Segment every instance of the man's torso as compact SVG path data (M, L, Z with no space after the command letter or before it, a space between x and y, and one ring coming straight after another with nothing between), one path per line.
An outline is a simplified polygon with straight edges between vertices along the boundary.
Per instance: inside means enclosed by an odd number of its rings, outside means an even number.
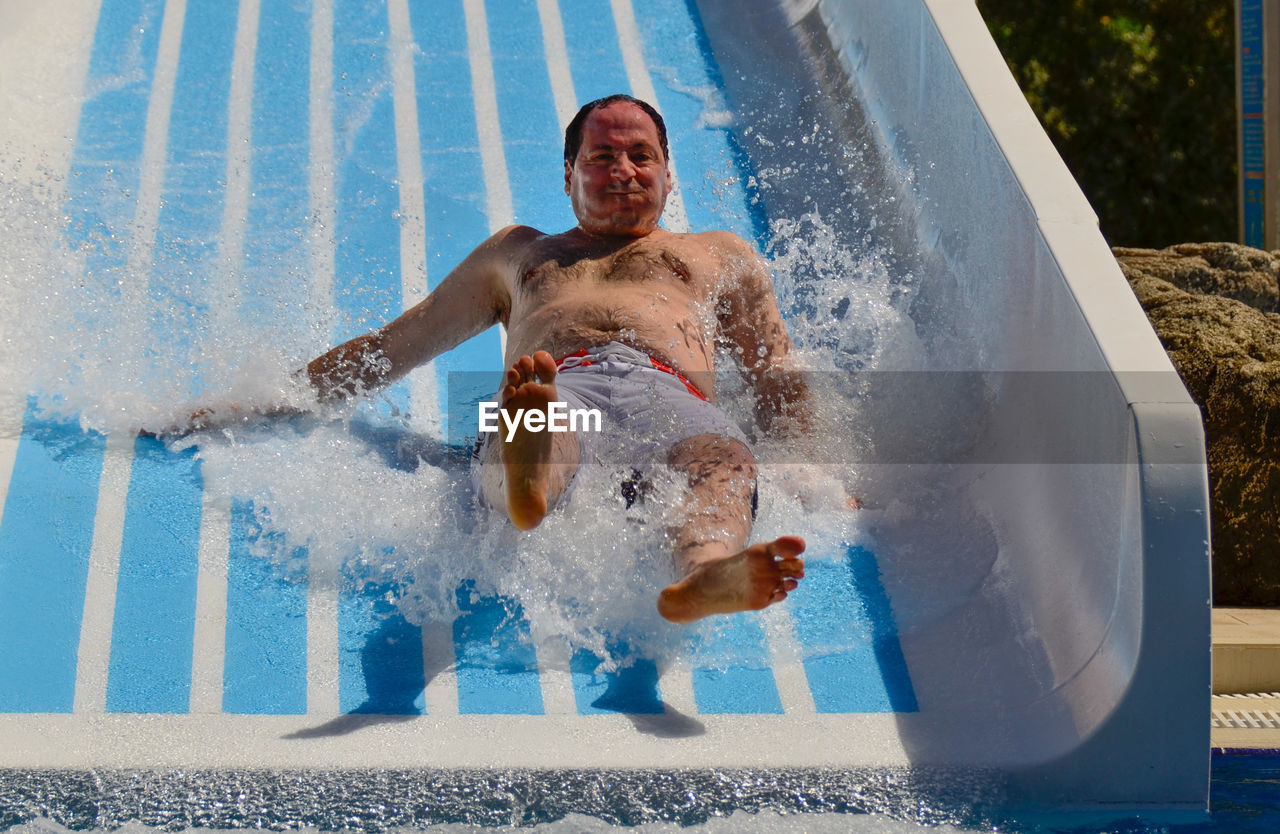
M507 364L520 355L544 349L558 359L575 351L616 341L634 347L689 375L709 376L713 369L718 306L725 261L707 235L679 235L660 231L622 245L583 240L571 233L531 238L511 260L508 283L511 302L508 326Z

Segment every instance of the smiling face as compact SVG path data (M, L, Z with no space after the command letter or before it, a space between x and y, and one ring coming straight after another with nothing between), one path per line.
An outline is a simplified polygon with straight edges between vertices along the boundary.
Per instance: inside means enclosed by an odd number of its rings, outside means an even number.
M581 146L574 161L565 165L565 191L569 196L581 229L593 235L607 237L641 237L656 229L671 187L668 161L662 151L657 129L652 119L636 105L621 100L597 109L589 114L583 126Z

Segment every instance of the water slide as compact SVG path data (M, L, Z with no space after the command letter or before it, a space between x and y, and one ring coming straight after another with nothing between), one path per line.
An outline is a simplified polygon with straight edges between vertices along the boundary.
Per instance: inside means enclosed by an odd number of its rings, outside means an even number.
M62 0L39 4L0 2L3 333L0 361L0 820L47 814L68 825L313 823L318 826L540 821L576 811L627 824L657 818L694 822L737 809L881 811L923 820L970 819L1026 807L1119 814L1204 811L1208 792L1209 602L1207 483L1200 419L1101 238L1095 216L1021 98L971 1L880 1L382 0ZM787 455L763 440L759 537L806 528L811 575L784 605L682 631L655 621L650 595L663 576L660 488L645 511L583 497L525 538L477 514L466 494L466 456L476 400L491 393L503 335L490 331L361 405L159 440L153 433L195 408L298 398L289 373L325 347L382 323L425 294L472 245L512 221L554 231L573 224L563 191L559 135L578 103L619 90L653 101L668 119L678 186L664 221L672 230L726 228L755 243L772 265L778 297L833 423L825 468L866 503L858 513L813 512L785 490Z

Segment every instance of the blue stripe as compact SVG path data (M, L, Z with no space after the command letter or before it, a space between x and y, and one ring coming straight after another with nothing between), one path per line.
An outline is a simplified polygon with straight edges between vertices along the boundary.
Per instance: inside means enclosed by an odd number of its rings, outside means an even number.
M116 331L118 317L132 312L119 309L120 286L139 277L124 274L140 179L140 159L144 142L146 114L155 66L164 7L160 0L104 0L101 6L85 89L87 98L81 109L76 143L68 181L68 242L83 253L85 261L79 324L91 345L98 345ZM73 386L78 381L73 377L65 382Z
M575 93L580 105L592 100L617 93L632 93L620 52L617 32L612 15L605 13L605 6L596 0L561 0L559 5Z
M336 0L334 11L333 79L336 219L334 301L339 317L333 339L340 342L385 324L400 313L403 307L400 256L400 209L392 81L389 66L389 18L384 0ZM408 622L386 598L396 589L368 584L348 571L339 598L339 704L343 713L420 714L425 709L421 628ZM383 392L379 399L395 408L407 410L407 389L401 383ZM376 411L385 412L387 408L374 404Z
M721 196L725 203L724 212L736 219L734 227L741 236L748 237L748 229L761 251L766 251L772 239L769 217L757 187L753 184L757 179L756 170L750 154L738 141L738 132L743 126L741 115L733 112L731 124L719 127L714 133L723 144L723 165L717 173L720 183L711 188L714 193ZM727 103L723 75L715 58L696 3L686 2L680 7L688 16L690 44L687 52L700 54L709 82L717 91L718 100ZM732 168L725 164L732 161ZM647 25L649 19L642 17ZM749 227L745 223L749 217Z
M519 605L515 601L496 598L474 598L469 586L459 589L459 603L462 613L453 625L456 660L459 713L466 714L540 714L544 713L535 652L530 642L529 629Z
M380 0L336 0L335 7L334 52L334 112L336 187L338 220L334 300L342 316L335 337L342 341L384 324L401 311L399 208L392 86L387 61L389 27L385 3Z
M0 531L0 586L5 596L0 609L0 712L70 712L73 708L77 656L97 494L105 443L101 435L82 432L73 424L36 418L33 401L27 412L14 463Z
M818 713L909 712L917 710L916 699L902 652L888 599L881 584L872 552L852 546L843 561L809 560L805 579L790 599L809 684Z
M309 281L303 247L309 231L309 115L310 11L288 0L262 0L254 72L250 196L244 240L244 267L238 318L244 325L278 332L306 315L297 303L297 287ZM263 534L260 512L247 502L235 501L232 508L228 571L228 598L223 710L234 713L298 714L306 712L306 623L305 548L288 548L277 534Z
M693 682L695 701L701 714L779 714L783 711L770 663L770 657L763 630L756 615L740 614L718 620L705 643L697 648L694 659Z
M307 710L307 679L306 674L307 598L305 550L289 547L279 534L263 533L262 518L250 502L235 501L232 508L232 537L229 550L223 697L223 711L242 714L303 714Z
M641 658L612 672L598 671L601 659L592 653L579 648L571 659L571 677L578 714L586 715L615 713L638 714L662 714L666 708L660 696L657 667L652 660Z
M389 65L389 23L385 0L336 0L334 14L334 104L336 219L334 302L340 316L333 336L339 343L385 324L403 311L400 251L400 208L392 80ZM408 389L402 382L381 392L376 403L364 406L379 412L408 410Z
M227 121L231 67L236 27L237 3L224 0L189 0L186 11L170 121L165 183L150 284L155 340L169 352L190 352L193 366L201 365L199 335L208 313L208 281L217 268L225 186ZM199 395L199 376L193 374L191 396Z
M391 601L397 589L383 584L365 582L347 569L339 596L338 626L339 642L339 703L341 713L401 715L421 714L425 712L423 646L421 628L408 622Z
M84 434L71 425L38 418L32 402L26 414L10 480L0 538L0 586L6 589L7 601L0 609L0 711L69 712L73 705L77 651L97 495L105 442L99 434ZM85 294L100 297L101 310L110 310L119 293L116 280L124 265L127 222L133 217L146 112L163 10L160 0L103 0L98 19L68 187L68 240L85 255ZM104 322L86 322L88 330L108 327Z
M120 560L107 692L108 712L179 713L188 711L192 663L197 565L202 486L199 465L192 452L172 453L154 438L140 437L135 442Z
M541 29L534 0L487 0L490 43L502 133L512 194L515 222L530 225L550 234L576 226L568 199L563 192L563 147L544 54Z
M473 103L464 16L460 3L439 3L426 8L420 5L410 7L413 34L417 48L415 71L423 177L428 287L433 289L488 235L487 202ZM445 435L450 446L465 447L474 439L476 429L475 402L494 397L502 366L498 327L494 327L438 358L434 363L447 421Z
M186 712L189 703L201 492L200 473L191 453L173 454L152 438L138 438L127 505L107 696L107 710L126 712ZM198 333L206 311L207 280L216 263L222 208L228 97L237 5L217 0L192 0L186 10L170 120L165 179L149 290L153 312L153 341L166 354L198 351Z
M643 48L670 137L673 159L678 168L686 172L680 183L691 230L725 229L749 240L757 236L747 197L729 142L727 129L706 120L726 108L717 80L719 72L709 51L703 51L707 41L693 20L685 3L678 0L655 0L634 4L638 27L642 34Z
M160 0L102 0L86 86L88 97L82 107L69 185L71 194L68 204L71 238L87 247L86 275L97 277L124 266L125 226L134 214L134 201L140 181L140 159L145 133L145 117L157 53L163 6ZM114 282L96 282L105 286Z
M296 333L299 339L311 337L305 328L312 312L298 302L299 289L312 283L307 245L311 234L309 180L310 15L308 7L289 0L263 0L255 55L250 196L244 242L244 277L237 317L245 329Z

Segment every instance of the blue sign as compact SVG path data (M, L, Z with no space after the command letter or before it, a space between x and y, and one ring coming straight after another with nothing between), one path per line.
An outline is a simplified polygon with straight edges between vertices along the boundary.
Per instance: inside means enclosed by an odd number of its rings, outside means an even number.
M1264 103L1265 98L1263 0L1240 0L1240 52L1241 126L1242 146L1240 163L1243 183L1241 198L1243 202L1243 241L1245 245L1265 249L1266 177Z

